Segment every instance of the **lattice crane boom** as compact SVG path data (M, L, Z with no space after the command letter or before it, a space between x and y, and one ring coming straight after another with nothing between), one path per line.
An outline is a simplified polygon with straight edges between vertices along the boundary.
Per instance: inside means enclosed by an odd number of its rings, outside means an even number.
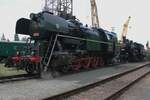
M72 16L73 12L73 0L45 0L45 4L43 10L43 11L47 11L51 12L55 15L57 15L65 18L69 16Z
M123 29L121 35L121 41L123 41L123 37L126 37L128 31L129 23L131 19L131 17L130 15L125 23L124 22Z
M100 27L99 23L98 12L96 2L95 0L90 0L91 6L91 11L92 25L94 27Z
M65 18L69 15L70 16L74 15L72 14L73 12L73 0L45 0L45 5L43 11L47 11L51 12L55 15L57 15ZM95 0L90 0L91 6L91 12L92 26L95 27L100 27L99 23L98 12L96 2Z

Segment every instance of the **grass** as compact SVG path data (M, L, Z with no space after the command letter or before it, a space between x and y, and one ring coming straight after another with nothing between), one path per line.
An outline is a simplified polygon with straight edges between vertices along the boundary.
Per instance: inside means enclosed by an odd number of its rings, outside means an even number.
M0 77L4 76L8 76L21 74L25 74L25 71L21 70L18 70L14 68L8 68L4 67L4 64L0 64Z

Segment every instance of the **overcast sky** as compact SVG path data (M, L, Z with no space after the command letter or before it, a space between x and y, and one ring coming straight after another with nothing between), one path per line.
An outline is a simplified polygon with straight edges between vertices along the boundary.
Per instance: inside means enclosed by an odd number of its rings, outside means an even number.
M115 32L117 32L119 37L122 30L123 23L127 20L128 16L132 16L129 26L131 26L131 28L129 29L127 37L134 40L135 41L143 43L145 46L146 41L149 40L150 35L149 30L150 14L148 11L150 8L149 3L150 5L150 0L96 0L98 8L99 18L101 27L111 31L111 27L115 27ZM2 33L5 33L5 37L10 38L12 41L14 36L15 30L15 24L18 18L24 17L28 18L30 13L33 12L38 12L42 10L44 0L0 0L0 38L2 35ZM74 0L74 13L81 22L91 25L90 6L90 0Z

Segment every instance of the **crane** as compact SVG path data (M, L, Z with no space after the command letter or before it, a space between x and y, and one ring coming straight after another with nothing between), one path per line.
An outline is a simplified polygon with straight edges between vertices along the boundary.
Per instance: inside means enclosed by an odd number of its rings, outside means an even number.
M123 42L123 38L125 38L127 34L129 24L131 17L130 15L125 23L124 22L123 29L121 35L121 42Z
M67 17L73 16L73 0L45 0L45 4L43 10L43 11L47 11L51 12L55 15L61 16L62 17L66 19L68 19ZM99 23L98 14L96 2L95 0L90 0L91 6L91 11L92 25L94 27L99 27Z
M43 11L47 11L53 13L55 15L62 17L66 19L68 19L68 17L71 17L73 12L73 0L45 0L44 4L45 3L43 10Z
M96 1L94 0L90 0L91 6L91 11L92 25L94 27L101 27L99 25L99 21L97 8Z

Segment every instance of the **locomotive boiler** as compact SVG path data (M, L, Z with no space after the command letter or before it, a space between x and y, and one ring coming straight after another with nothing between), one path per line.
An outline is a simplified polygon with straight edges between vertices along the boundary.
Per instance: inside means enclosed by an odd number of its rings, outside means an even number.
M61 73L66 73L72 71L78 71L82 69L87 69L99 67L104 66L104 64L107 64L113 62L113 59L119 54L119 50L120 50L117 38L117 34L100 28L96 28L94 27L90 28L86 25L84 26L79 20L75 19L76 18L67 20L62 18L58 16L56 16L49 12L39 12L41 13L34 14L30 14L30 19L22 18L17 21L16 26L16 33L19 34L29 35L30 37L30 41L34 41L34 45L28 47L29 50L26 51L30 52L25 55L21 55L19 56L19 60L16 61L18 62L13 61L14 65L16 65L23 66L28 73L33 73L37 72L40 73L43 71L49 71L52 73L58 72Z

